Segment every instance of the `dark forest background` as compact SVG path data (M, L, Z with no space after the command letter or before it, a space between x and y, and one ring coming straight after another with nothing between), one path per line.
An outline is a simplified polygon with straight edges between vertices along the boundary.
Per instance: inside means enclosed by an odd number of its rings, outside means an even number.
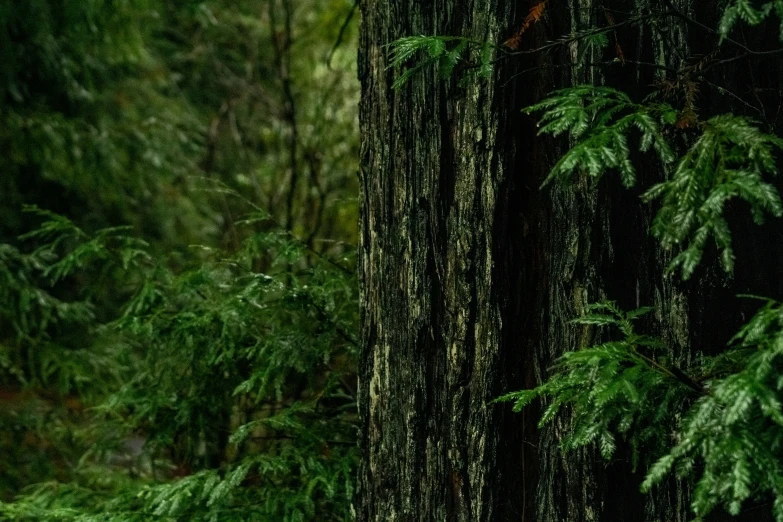
M356 30L351 1L5 0L0 2L0 388L0 520L346 520L349 516L355 464L355 374L357 303L354 255L357 223L357 125Z

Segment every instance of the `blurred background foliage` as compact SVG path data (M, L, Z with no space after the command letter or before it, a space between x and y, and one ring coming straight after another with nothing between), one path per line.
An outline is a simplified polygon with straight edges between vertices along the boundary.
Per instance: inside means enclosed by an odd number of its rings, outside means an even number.
M355 6L349 0L0 0L0 319L0 520L144 520L277 521L350 519L356 447L355 370L358 311L354 248L357 218L357 83L355 69L355 26L347 21Z

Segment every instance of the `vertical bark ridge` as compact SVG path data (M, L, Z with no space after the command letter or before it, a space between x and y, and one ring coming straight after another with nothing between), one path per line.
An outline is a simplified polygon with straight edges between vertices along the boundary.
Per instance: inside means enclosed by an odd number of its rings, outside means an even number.
M599 185L579 175L572 186L553 186L543 190L539 216L541 249L545 252L544 273L530 284L532 292L544 291L538 313L541 330L533 347L537 381L545 379L554 360L565 351L594 344L600 335L595 329L571 325L569 320L582 314L586 304L604 299L617 300L625 309L654 304L660 309L657 323L646 325L671 342L672 353L688 358L687 303L674 279L663 279L667 260L648 233L652 210L640 204L638 190L626 191L610 173ZM564 456L558 446L570 427L567 413L538 434L536 512L536 522L574 521L661 520L682 520L688 508L683 485L674 481L645 498L637 491L643 471L632 473L626 449L621 447L613 461L606 463L593 447ZM550 89L581 83L606 84L635 93L649 87L654 79L648 71L610 71L610 78L588 64L606 60L605 54L576 41L552 59L552 65L583 63L568 67L548 85L546 75L536 96L544 97ZM548 27L540 29L539 46L542 40L604 24L605 8L621 12L647 13L651 8L648 0L617 1L608 5L586 0L570 0L567 6L551 10ZM616 43L633 60L633 52L654 54L656 62L675 68L682 66L681 56L687 56L687 26L667 19L668 38L663 42L659 32L638 29L635 36L630 30L609 35L613 52ZM563 143L538 140L543 152L536 155L532 171L542 180L548 168L562 154ZM664 173L648 161L640 169L641 184L648 185L663 179Z
M505 374L501 302L507 298L507 289L494 283L499 269L495 242L497 222L506 218L499 209L500 191L515 160L516 149L500 145L499 130L520 108L506 90L498 89L499 79L459 85L457 78L443 82L430 70L414 78L402 90L390 90L394 72L386 69L385 45L399 37L420 34L456 34L481 40L502 41L514 23L517 6L507 2L397 0L369 2L364 6L360 75L363 81L362 116L362 184L363 188L361 257L363 314L360 410L364 427L360 441L366 458L360 470L359 520L417 520L436 521L511 520L521 512L521 497L513 488L521 471L521 444L509 447L499 456L501 418L509 413L488 403L505 389L521 386L518 367Z

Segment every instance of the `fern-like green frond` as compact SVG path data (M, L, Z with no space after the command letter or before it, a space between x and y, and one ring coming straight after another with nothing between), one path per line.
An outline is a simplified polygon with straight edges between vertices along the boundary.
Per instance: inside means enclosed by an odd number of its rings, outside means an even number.
M783 403L783 304L767 299L764 305L733 339L727 351L715 357L701 357L689 370L698 380L667 364L656 350L660 341L635 333L634 320L650 311L645 309L625 313L610 302L591 305L586 314L573 322L590 327L610 327L622 334L620 339L565 353L548 379L535 389L510 393L498 398L497 402L513 401L515 412L541 397L546 403L540 418L540 425L551 423L567 405L569 430L561 445L565 451L592 444L607 458L612 457L621 436L630 446L634 466L640 460L639 449L644 449L648 468L641 489L646 492L672 474L682 477L693 476L696 483L691 508L699 521L720 506L736 516L747 501L772 501L772 511L776 521L783 522Z
M556 179L569 180L575 171L583 171L593 178L599 178L608 170L616 170L620 174L622 182L626 187L635 185L636 173L630 158L628 135L632 129L640 134L639 148L643 151L654 149L662 163L667 164L675 160L673 151L663 136L662 127L676 119L676 111L670 106L663 104L640 105L635 103L623 92L607 87L583 85L556 91L546 99L525 109L527 113L542 112L539 124L539 134L559 135L567 134L574 144L552 168L544 184Z
M563 449L569 450L596 443L604 457L610 458L617 447L616 434L633 440L635 449L664 434L667 424L660 419L670 419L669 414L693 390L665 365L655 360L654 353L663 346L658 340L635 332L634 324L638 319L650 312L652 308L643 308L625 313L612 302L591 304L584 315L574 320L574 324L613 328L622 335L621 340L604 342L590 347L564 353L555 365L553 375L537 388L509 393L498 398L495 402L514 402L514 411L519 411L540 397L547 403L538 426L552 422L564 406L568 406L572 413L570 434L562 441ZM639 460L639 453L634 449L634 462Z
M391 50L389 68L402 70L391 86L396 90L404 86L415 74L429 67L434 67L440 79L450 79L460 61L475 60L476 64L471 64L470 70L476 72L479 77L486 78L491 76L493 68L493 62L496 46L489 42L479 42L468 38L449 36L420 36L403 37L389 44ZM404 68L418 54L422 55L411 67Z
M652 232L667 249L684 243L688 246L671 262L670 271L680 267L684 280L689 278L701 260L709 238L713 238L721 253L722 264L726 272L732 273L734 258L729 227L724 215L725 206L732 198L739 198L749 203L755 222L762 223L765 212L779 218L783 213L783 206L777 189L763 179L766 174L777 174L776 152L783 147L783 140L773 135L765 133L751 120L728 114L714 117L703 124L702 134L689 150L679 161L670 179L654 186L645 195L646 200L661 199L662 205L653 223Z
M706 392L688 411L678 431L678 443L650 468L642 487L645 492L659 482L677 466L687 474L700 469L692 503L693 510L699 521L717 507L722 505L730 514L737 515L745 501L774 499L773 514L778 522L783 521L779 507L783 501L783 382L780 376L783 372L783 304L769 300L735 337L730 350L713 359L704 360L704 366L725 370L704 383ZM694 469L693 462L701 463Z
M783 146L783 140L762 130L751 119L724 113L701 124L702 134L679 161L669 179L650 188L643 197L647 200L661 199L662 205L652 225L652 232L666 249L682 245L682 249L670 264L670 271L680 268L684 279L688 279L701 261L710 239L717 245L725 272L732 273L734 261L730 228L724 216L725 205L732 199L739 198L748 203L754 220L760 224L767 213L779 218L783 213L783 204L776 188L765 180L765 176L777 174L776 155ZM653 149L664 167L677 159L663 135L663 127L676 123L677 111L667 104L636 104L625 94L610 88L587 85L556 91L545 100L524 110L528 112L542 112L539 133L555 136L567 134L573 144L551 169L543 185L555 179L568 181L577 170L599 179L607 170L617 170L625 187L634 186L636 179L635 169L630 159L629 132L632 128L640 133L638 149L643 152Z
M774 12L780 20L780 38L783 42L783 0L776 0L765 2L757 7L751 0L732 0L729 6L725 9L718 28L722 38L726 38L739 20L751 26L756 26L763 22L770 14Z

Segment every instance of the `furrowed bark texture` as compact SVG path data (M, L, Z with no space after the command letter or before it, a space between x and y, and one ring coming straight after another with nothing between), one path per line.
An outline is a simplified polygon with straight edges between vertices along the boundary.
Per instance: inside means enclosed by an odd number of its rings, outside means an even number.
M359 405L362 426L357 518L361 521L523 521L548 522L689 521L688 487L673 480L644 497L637 491L645 470L632 471L627 450L621 447L613 461L606 462L592 449L564 455L557 446L569 428L567 415L540 431L536 426L539 413L534 406L518 414L488 401L507 391L533 387L547 377L554 360L565 351L596 343L601 332L568 323L591 302L611 298L627 309L654 304L657 313L642 328L666 340L672 360L685 369L695 354L716 352L743 323L734 294L747 291L782 298L779 242L771 241L781 229L760 229L738 220L746 233L736 239L739 256L735 279L730 283L709 256L691 283L662 276L672 254L661 252L649 231L654 209L639 202L640 192L665 177L661 167L648 160L637 161L639 188L628 191L611 173L598 184L577 175L572 185L538 186L569 144L536 136L535 119L519 113L521 108L541 100L554 89L580 83L607 84L642 99L653 85L715 49L716 37L686 20L690 17L714 26L720 11L716 0L571 0L547 3L545 16L525 33L524 47L532 50L558 37L634 16L650 16L644 25L628 25L610 36L609 51L588 50L581 41L546 52L504 60L488 81L440 80L431 69L414 76L403 89L391 90L396 73L388 68L388 43L409 35L458 35L500 43L517 31L532 4L514 1L417 0L364 0L358 71L362 82L361 232L362 334ZM781 92L781 63L769 60L759 78L734 69L712 72L708 80L741 92ZM738 107L724 92L701 82L700 103L706 116ZM748 44L760 48L776 36L773 31ZM595 67L620 55L630 63ZM755 509L750 516L760 521L765 514ZM673 9L683 16L658 16ZM777 97L763 100L774 108Z
M456 34L494 42L505 38L519 2L372 0L364 3L359 67L363 93L361 104L362 159L362 221L361 258L364 350L361 363L360 413L363 422L358 519L368 521L417 520L428 521L509 520L521 518L522 441L512 433L501 434L501 427L511 427L508 409L487 404L504 390L520 387L522 349L502 340L504 328L520 318L503 318L504 303L515 290L513 282L498 279L497 272L508 263L496 238L506 235L509 209L504 188L518 158L517 145L505 127L520 114L511 89L502 90L497 82L469 82L461 88L455 79L443 82L430 71L416 76L403 88L394 92L390 87L396 73L388 68L386 44L402 36L425 34Z
M676 361L688 354L687 306L675 280L662 278L668 260L649 236L650 211L639 203L639 191L625 191L611 173L598 185L584 176L576 176L572 185L554 184L540 192L536 206L538 233L529 247L542 251L542 267L528 283L528 295L537 296L538 304L529 311L537 315L539 330L526 332L532 339L529 350L538 383L549 377L552 363L564 352L600 342L597 329L570 324L570 320L583 314L587 304L606 299L617 300L625 310L654 304L660 312L651 332L665 338ZM621 447L613 462L606 462L594 448L563 454L558 444L568 432L570 419L566 412L538 433L526 433L526 438L537 437L535 502L531 508L537 522L582 522L636 520L687 521L688 500L682 485L674 482L645 498L637 491L643 475L632 473L629 459ZM609 85L634 94L657 80L659 70L640 70L630 66L618 74L591 65L605 60L605 54L577 41L563 48L555 57L538 59L551 66L569 64L573 66L540 75L537 83L543 87L528 104L540 100L555 88L579 84ZM571 0L551 7L546 26L538 28L537 40L530 44L534 48L559 35L570 34L606 24L606 16L650 14L651 4L648 0L597 2L590 0ZM680 20L666 19L668 37L665 43L648 27L636 27L613 36L620 45L663 67L680 68L679 57L688 55L685 23ZM569 144L533 137L527 147L536 151L527 170L540 182ZM658 166L639 162L640 185L648 186L664 177ZM686 0L678 2L687 11Z
M717 264L715 252L711 250L690 282L682 282L676 274L664 276L673 253L661 251L649 231L656 207L641 204L639 197L643 190L664 179L663 169L648 158L636 158L639 189L624 190L612 172L597 185L579 176L572 186L555 186L540 193L540 203L530 205L537 210L538 235L526 246L543 252L542 269L526 285L526 295L542 300L529 311L538 314L539 331L529 330L537 382L548 376L553 360L563 352L600 341L595 329L571 326L568 320L581 314L586 304L604 299L616 300L624 310L650 305L656 306L655 316L641 326L666 342L670 361L687 370L695 355L719 353L755 307L735 297L740 292L759 292L779 299L783 294L779 243L770 238L783 232L779 222L765 228L752 225L746 208L733 207L728 217L734 229L743 231L734 238L738 258L734 278L727 277ZM609 36L613 52L595 53L575 43L563 54L549 58L551 65L582 62L564 73L538 77L552 88L582 83L603 84L624 90L639 101L649 94L651 86L675 85L678 91L668 101L683 109L683 93L690 81L698 87L696 106L702 119L725 112L748 113L736 93L781 92L781 60L763 60L751 68L748 63L702 74L699 62L718 50L716 35L703 28L717 26L723 3L710 0L636 0L605 2L571 0L568 5L554 5L534 47L558 36L606 24L606 17L650 16L648 23L621 29ZM525 471L537 475L534 506L535 522L584 521L691 521L689 485L672 478L644 497L637 491L646 470L643 465L633 474L626 449L620 448L612 462L605 462L595 450L564 455L557 446L568 430L568 416L561 416L554 424L525 438L538 437L535 463ZM564 144L537 139L529 143L531 163L523 170L539 177L561 156ZM745 43L755 49L776 48L777 26L750 30L755 36ZM716 511L709 520L772 520L768 507L748 505L742 516L732 518ZM768 111L780 105L780 98L756 99L756 118L764 125L775 125ZM584 65L604 62L608 59L625 59L646 64L600 67ZM681 145L693 138L683 135ZM731 48L720 52L732 56Z

